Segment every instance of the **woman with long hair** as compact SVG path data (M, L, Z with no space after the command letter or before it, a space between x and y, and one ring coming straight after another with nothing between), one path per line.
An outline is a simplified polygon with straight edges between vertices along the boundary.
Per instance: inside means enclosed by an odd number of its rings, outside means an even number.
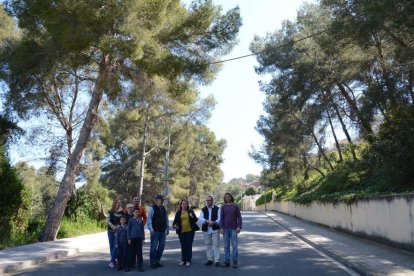
M112 206L107 215L108 235L110 254L111 257L109 265L110 268L115 268L116 266L116 261L117 251L115 245L115 235L117 227L120 225L120 219L124 213L122 207L121 201L119 197L116 197L113 201Z
M182 257L179 263L180 267L184 265L188 267L191 265L192 257L192 246L194 238L195 232L199 230L197 223L198 219L193 210L190 208L189 203L186 199L182 199L180 203L180 209L176 212L173 224L174 229L176 229L176 233L178 234L181 246L181 253Z

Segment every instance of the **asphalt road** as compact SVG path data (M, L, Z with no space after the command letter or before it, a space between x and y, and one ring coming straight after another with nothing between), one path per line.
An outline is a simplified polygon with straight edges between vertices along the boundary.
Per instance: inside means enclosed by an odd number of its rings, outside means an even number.
M203 264L206 261L202 234L200 230L196 235L193 247L193 261L191 267L181 267L177 265L180 260L180 249L178 237L175 233L170 233L167 239L166 248L161 263L165 266L157 269L151 269L149 265L149 243L144 244L144 266L146 274L177 276L184 274L189 275L238 275L258 275L262 276L269 275L344 275L355 274L335 261L319 252L280 227L268 218L262 214L253 212L243 212L243 228L239 238L239 268L220 268L212 266L207 267ZM103 240L101 250L49 263L15 275L59 275L59 276L133 274L142 273L137 271L121 272L108 267L109 255L107 245L107 240ZM223 247L221 253L223 258Z

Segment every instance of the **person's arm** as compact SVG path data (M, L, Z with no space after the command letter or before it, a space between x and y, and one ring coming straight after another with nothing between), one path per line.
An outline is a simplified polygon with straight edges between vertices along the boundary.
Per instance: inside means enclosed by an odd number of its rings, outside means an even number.
M194 211L192 209L191 211L191 215L192 213L191 220L194 224L195 223L199 220L198 219Z
M242 230L242 219L240 210L238 206L237 205L236 213L237 223L237 227L239 230L239 232L241 228Z
M150 207L147 220L147 228L148 230L153 231L152 220L154 212L153 208L151 207Z
M221 208L219 207L217 214L217 220L215 222L216 225L220 225L221 217Z
M147 222L147 217L145 207L141 206L141 211L142 217L144 224L144 226Z
M207 223L206 222L206 219L204 218L204 214L202 210L201 209L200 214L198 219L198 223L203 224Z
M112 214L108 213L107 220L107 224L109 225L111 229L115 230L116 227L111 223L111 215Z
M181 212L177 211L174 218L173 224L172 224L174 229L177 230L181 229L180 228L179 221L179 217L180 213Z
M118 248L119 240L118 242L119 237L118 230L117 229L115 237L115 241L114 245L115 243L115 248Z

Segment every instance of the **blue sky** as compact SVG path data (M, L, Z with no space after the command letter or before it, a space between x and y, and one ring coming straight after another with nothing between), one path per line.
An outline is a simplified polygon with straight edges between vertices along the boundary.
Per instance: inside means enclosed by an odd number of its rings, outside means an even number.
M211 86L200 88L203 96L212 94L218 102L208 125L216 134L217 138L224 138L227 142L227 147L224 153L224 162L221 167L224 172L224 181L228 181L233 178L243 177L249 174L260 174L262 168L247 155L252 146L259 148L264 139L255 130L256 123L263 111L264 94L259 89L258 82L261 78L254 71L254 66L257 65L255 56L224 63L222 69ZM239 5L243 23L239 35L239 43L230 54L223 59L249 54L249 46L255 35L263 36L280 28L283 21L287 19L293 20L296 16L297 11L305 1L301 0L219 0L215 0L214 3L222 5L224 12Z

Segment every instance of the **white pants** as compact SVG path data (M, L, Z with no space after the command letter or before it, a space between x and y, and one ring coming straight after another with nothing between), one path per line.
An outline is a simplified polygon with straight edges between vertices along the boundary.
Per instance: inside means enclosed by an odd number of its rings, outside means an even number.
M220 234L218 229L217 231L215 231L210 234L206 232L203 232L205 242L207 259L210 260L214 261L215 263L220 261L220 256L219 258L220 251L219 247L220 243Z

